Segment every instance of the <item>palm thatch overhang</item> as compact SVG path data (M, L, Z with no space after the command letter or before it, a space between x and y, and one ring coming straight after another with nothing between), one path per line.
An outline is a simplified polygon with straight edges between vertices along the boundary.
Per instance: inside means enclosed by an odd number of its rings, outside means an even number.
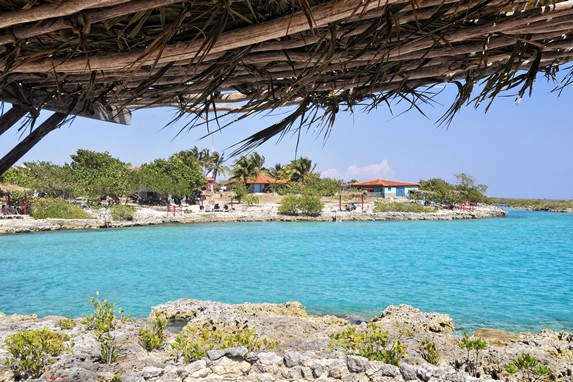
M327 136L339 110L372 109L380 105L391 105L396 99L405 100L414 108L429 102L438 90L435 85L454 81L460 91L441 121L447 123L462 106L472 102L489 104L500 93L511 91L519 97L529 92L539 72L553 78L562 65L573 59L573 0L559 1L355 0L0 0L0 101L3 105L0 118L0 135L16 124L23 134L23 140L0 160L0 175L47 134L75 116L85 116L120 123L129 123L131 111L143 108L170 106L179 109L178 118L189 115L183 129L201 126L214 119L218 130L257 113L288 107L284 118L239 143L236 151L249 150L273 137L279 138L289 132L297 133L311 126L317 127ZM42 108L55 112L39 126L33 123Z

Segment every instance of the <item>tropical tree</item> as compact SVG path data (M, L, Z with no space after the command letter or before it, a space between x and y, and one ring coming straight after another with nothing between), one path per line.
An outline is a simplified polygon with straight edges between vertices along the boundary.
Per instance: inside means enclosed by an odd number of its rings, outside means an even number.
M280 163L276 163L273 167L267 168L267 170L266 170L269 175L270 176L276 179L287 179L289 178L287 170L287 168Z
M481 184L476 184L475 179L471 175L464 173L459 173L455 175L457 183L454 189L464 192L466 195L468 200L474 202L482 202L487 199L485 195L487 191L487 185Z
M225 174L230 171L228 167L223 164L226 160L224 157L224 153L220 154L215 151L209 157L207 168L207 174L211 174L211 175L216 181L218 174Z
M130 175L132 171L129 164L111 156L108 152L101 153L82 149L78 149L75 155L71 155L72 161L69 165L72 171L72 177L76 182L78 187L78 191L93 199L109 196L115 199L127 194L130 189Z
M310 174L315 171L316 164L313 164L311 159L304 157L298 159L291 162L290 167L290 180L294 182L300 182L304 183Z
M451 184L440 178L433 178L428 180L420 180L419 182L421 190L433 192L436 202L442 203L447 202L451 202L454 198L454 188Z
M264 169L264 164L265 158L254 151L249 157L243 156L236 160L232 169L231 170L231 179L240 181L244 183L250 178L256 178Z

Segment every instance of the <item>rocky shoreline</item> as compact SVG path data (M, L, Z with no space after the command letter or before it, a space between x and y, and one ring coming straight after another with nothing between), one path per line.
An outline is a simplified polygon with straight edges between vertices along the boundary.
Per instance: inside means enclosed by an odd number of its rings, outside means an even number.
M131 221L113 221L106 213L95 214L98 218L90 219L34 219L30 218L14 219L0 219L0 234L39 232L46 231L118 228L165 224L180 224L226 222L279 222L302 221L332 221L336 222L349 221L419 220L450 220L501 217L507 215L502 209L495 206L481 205L470 211L457 209L449 210L440 210L430 213L392 212L383 212L379 213L355 211L351 212L343 211L324 211L320 216L314 217L280 215L276 212L276 208L249 207L243 211L219 212L192 212L174 216L168 215L165 209L154 208L138 208L136 218Z
M165 339L158 350L147 351L144 347L138 331L147 325L147 320L130 320L122 324L112 332L120 356L115 363L107 364L100 361L100 347L93 332L86 329L79 319L73 320L72 327L62 330L58 324L62 317L8 316L0 314L0 381L11 382L18 380L18 374L2 361L10 358L5 341L8 336L25 329L48 328L68 335L71 351L58 356L55 363L48 365L37 381L110 381L114 378L126 382L163 381L185 382L198 381L251 381L256 382L279 381L378 381L473 382L499 380L515 382L525 380L523 374L508 375L504 367L520 355L528 353L552 371L551 381L573 381L573 334L543 330L539 334L523 333L518 335L494 330L478 330L475 335L487 340L487 347L480 351L479 361L467 363L467 352L459 347L462 336L454 334L454 323L448 315L434 313L425 313L406 305L388 307L373 322L387 332L390 343L397 338L404 344L406 353L397 366L343 352L339 347L332 345L332 334L350 327L362 331L368 325L364 322L353 322L334 316L309 316L300 303L231 305L214 302L182 299L153 307L151 317L158 313L166 317L170 323ZM273 348L248 349L242 346L230 348L221 347L207 352L202 358L185 363L172 346L184 326L212 330L251 328L260 337L273 344ZM424 359L421 344L427 338L434 343L439 355L439 360L432 365Z

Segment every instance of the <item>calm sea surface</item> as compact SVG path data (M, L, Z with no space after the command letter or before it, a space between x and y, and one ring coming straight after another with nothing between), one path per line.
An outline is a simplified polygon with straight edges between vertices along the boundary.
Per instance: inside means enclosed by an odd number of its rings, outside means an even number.
M544 327L573 331L573 214L530 212L511 210L506 218L457 221L415 222L224 223L144 227L112 230L56 232L0 236L0 311L6 313L78 316L92 312L88 297L100 291L102 297L116 303L134 316L146 316L153 305L181 298L214 300L232 303L301 301L310 312L373 317L389 304L410 304L423 310L447 313L454 317L458 330L469 330L483 326L514 330L538 330Z

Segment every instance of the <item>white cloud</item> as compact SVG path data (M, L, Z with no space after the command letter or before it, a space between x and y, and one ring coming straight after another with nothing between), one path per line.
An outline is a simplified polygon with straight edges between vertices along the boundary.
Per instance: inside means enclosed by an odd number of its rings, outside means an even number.
M335 168L324 169L321 174L322 177L328 177L337 179L352 180L350 179L363 180L369 180L377 178L392 178L394 175L394 171L390 166L388 160L385 159L378 163L368 165L361 167L355 164L351 165L345 171L339 171Z

